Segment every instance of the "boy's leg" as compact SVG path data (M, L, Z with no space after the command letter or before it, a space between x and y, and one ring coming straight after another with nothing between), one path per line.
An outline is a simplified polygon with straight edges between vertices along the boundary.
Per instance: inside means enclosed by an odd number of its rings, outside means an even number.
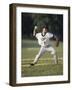
M36 56L32 64L30 65L33 65L37 63L40 57L44 54L45 50L45 48L43 47L41 47L39 52Z
M58 61L56 53L51 55L53 55L53 63L56 64L58 63Z
M50 52L51 52L51 54L53 57L53 63L56 64L58 63L57 57L55 49L51 46L46 49L46 50Z

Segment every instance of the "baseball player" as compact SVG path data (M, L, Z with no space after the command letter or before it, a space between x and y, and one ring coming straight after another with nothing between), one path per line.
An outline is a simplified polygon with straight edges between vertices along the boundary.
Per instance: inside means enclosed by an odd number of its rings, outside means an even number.
M32 66L36 64L41 56L46 52L50 52L53 57L53 63L56 64L57 64L57 57L55 49L54 49L50 43L50 39L54 37L56 40L56 46L60 45L59 44L59 41L57 37L58 36L53 35L52 33L48 32L48 28L46 27L47 26L43 27L42 32L38 33L37 30L38 29L36 25L34 28L33 35L34 36L37 38L38 42L38 43L41 47L39 51L34 60L30 65L32 65Z

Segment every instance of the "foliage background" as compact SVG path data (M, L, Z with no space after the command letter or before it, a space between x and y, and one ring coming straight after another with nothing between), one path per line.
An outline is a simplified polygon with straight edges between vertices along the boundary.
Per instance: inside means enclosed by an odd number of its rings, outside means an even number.
M43 14L29 13L22 13L22 38L28 37L32 37L32 33L35 25L36 25L38 26L38 30L41 31L43 26L46 25L48 27L48 31L56 35L61 39L59 40L63 40L63 15L53 14Z

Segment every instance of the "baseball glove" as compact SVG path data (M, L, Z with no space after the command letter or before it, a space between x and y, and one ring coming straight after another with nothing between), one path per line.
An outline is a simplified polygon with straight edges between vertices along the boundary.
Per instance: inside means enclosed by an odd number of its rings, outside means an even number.
M59 45L59 39L57 37L56 43L56 47L60 46Z

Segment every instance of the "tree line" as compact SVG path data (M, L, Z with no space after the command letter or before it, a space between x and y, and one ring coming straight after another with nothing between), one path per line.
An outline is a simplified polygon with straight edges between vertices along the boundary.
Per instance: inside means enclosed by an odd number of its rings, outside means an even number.
M27 37L32 38L32 33L35 25L39 26L38 27L38 30L41 30L44 25L48 26L48 31L56 35L61 39L59 40L63 40L63 15L58 14L60 15L57 14L44 14L30 13L22 13L22 17L21 15L22 19L21 22L22 20L22 25L21 23L22 27L22 38L23 38Z

